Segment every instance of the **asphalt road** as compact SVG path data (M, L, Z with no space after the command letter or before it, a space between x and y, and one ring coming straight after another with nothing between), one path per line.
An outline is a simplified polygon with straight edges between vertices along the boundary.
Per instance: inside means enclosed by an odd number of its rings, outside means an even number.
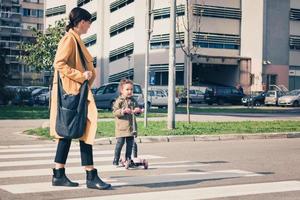
M143 199L168 199L179 200L206 199L255 200L259 199L270 200L300 200L300 158L300 138L286 139L258 139L246 140L181 142L143 143L139 144L139 155L149 161L149 169L145 170L141 168L129 170L112 166L113 151L114 145L94 145L94 160L102 178L113 185L113 190L103 191L85 189L85 173L80 165L80 159L78 143L73 142L69 156L67 167L67 173L71 179L81 183L79 188L52 187L50 183L56 144L54 142L26 136L20 133L24 129L40 127L48 120L0 120L0 179L0 200L14 199L29 199L33 200L48 199L84 199L88 200ZM266 121L280 116L280 120L298 118L297 114L291 113L287 115L277 115L266 117ZM227 116L209 115L211 118L220 119ZM196 115L197 120L202 115Z

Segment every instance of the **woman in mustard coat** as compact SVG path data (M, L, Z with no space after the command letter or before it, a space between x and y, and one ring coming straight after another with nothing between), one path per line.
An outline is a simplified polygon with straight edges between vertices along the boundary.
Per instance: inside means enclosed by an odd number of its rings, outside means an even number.
M66 34L59 42L54 62L54 68L55 68L52 91L50 118L50 135L55 137L58 141L57 149L55 159L55 168L53 168L52 186L66 186L75 187L80 184L70 181L65 174L65 165L71 144L71 140L60 137L55 130L57 110L57 99L58 93L57 89L58 79L57 72L59 72L63 88L67 94L78 94L82 83L87 79L89 83L89 88L87 100L88 104L88 110L86 126L84 135L79 139L80 143L81 162L86 171L86 183L88 188L103 189L107 189L111 187L111 185L104 182L98 177L97 169L94 168L93 161L92 147L96 133L97 127L97 109L90 88L96 76L93 64L93 59L79 36L86 33L91 24L91 14L83 8L76 7L69 13L69 23L66 28ZM79 44L85 61L86 71L81 62L79 50L76 44Z

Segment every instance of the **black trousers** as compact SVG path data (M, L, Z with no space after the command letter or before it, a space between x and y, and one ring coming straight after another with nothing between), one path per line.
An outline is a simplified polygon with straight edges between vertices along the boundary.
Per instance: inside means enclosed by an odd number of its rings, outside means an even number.
M118 162L119 161L122 148L126 140L126 146L125 159L127 160L131 159L132 150L134 141L134 137L132 136L130 137L121 137L117 138L117 142L115 147L115 151L114 160L117 164Z
M66 164L66 162L70 148L72 140L66 139L59 139L58 146L57 144L57 149L55 158L55 162L58 163L62 164ZM80 145L81 161L82 166L93 165L93 154L92 145L84 143L83 141L80 141Z

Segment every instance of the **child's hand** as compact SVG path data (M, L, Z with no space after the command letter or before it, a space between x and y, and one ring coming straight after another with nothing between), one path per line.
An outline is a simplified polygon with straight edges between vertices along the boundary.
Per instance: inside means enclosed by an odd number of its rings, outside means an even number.
M136 107L133 112L135 114L140 114L142 112L140 108L138 107Z
M124 108L122 112L125 114L131 114L132 112L133 111L129 108L125 108L125 110Z

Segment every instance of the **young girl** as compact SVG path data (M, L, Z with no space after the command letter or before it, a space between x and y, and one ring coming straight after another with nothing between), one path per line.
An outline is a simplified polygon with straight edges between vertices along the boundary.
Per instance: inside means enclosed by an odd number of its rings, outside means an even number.
M113 113L115 117L115 134L117 141L115 148L115 153L113 163L113 165L119 166L120 154L126 139L126 150L125 157L126 161L131 163L131 159L132 149L134 141L134 137L137 136L137 127L135 117L132 116L140 114L144 111L138 107L138 103L133 97L133 81L125 79L127 80L121 80L119 85L119 89L120 95L116 100L113 107Z

